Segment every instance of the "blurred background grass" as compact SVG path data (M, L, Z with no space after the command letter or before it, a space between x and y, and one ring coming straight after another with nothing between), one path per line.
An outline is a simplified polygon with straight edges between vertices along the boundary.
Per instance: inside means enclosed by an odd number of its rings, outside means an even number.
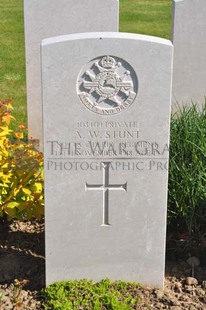
M165 38L170 39L171 28L172 8L172 0L120 0L120 32L130 32L151 35Z
M12 98L15 109L14 115L18 119L20 123L26 124L26 93L25 70L25 58L24 45L23 4L22 0L0 0L0 98L5 99Z

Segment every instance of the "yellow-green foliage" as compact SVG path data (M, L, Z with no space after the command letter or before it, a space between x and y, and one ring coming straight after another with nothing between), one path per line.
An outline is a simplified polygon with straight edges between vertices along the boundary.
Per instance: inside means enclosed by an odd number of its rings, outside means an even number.
M101 280L100 282L94 283L90 280L82 279L84 280L78 280L63 282L57 282L51 285L44 290L43 294L45 298L44 309L47 310L77 310L82 309L87 310L91 309L96 310L124 310L141 309L141 306L139 306L141 299L138 294L140 286L136 283L119 281L112 282L108 279Z
M14 218L27 220L33 218L40 219L43 215L44 211L43 190L43 154L37 151L32 144L24 141L23 139L26 133L26 128L22 125L18 126L19 130L15 131L11 129L10 124L14 119L11 114L12 109L11 100L3 101L0 100L0 216L7 214L9 220Z

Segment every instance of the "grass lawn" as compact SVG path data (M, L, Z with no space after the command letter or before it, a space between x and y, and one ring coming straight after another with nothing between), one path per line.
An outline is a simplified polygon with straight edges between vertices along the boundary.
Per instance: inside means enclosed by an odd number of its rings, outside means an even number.
M0 0L0 46L0 98L5 99L12 98L15 109L14 115L18 120L18 124L21 123L26 124L26 97L25 74L24 32L23 17L23 0ZM170 37L171 11L172 0L120 0L120 32L130 32L153 35L168 38Z
M22 122L22 123L26 124L26 97L25 74L25 65L24 42L23 8L23 0L0 0L0 69L0 98L5 99L12 98L15 109L15 116L18 120L18 123Z
M120 0L120 32L130 32L150 35L157 36L165 38L170 39L171 27L172 4L172 0Z

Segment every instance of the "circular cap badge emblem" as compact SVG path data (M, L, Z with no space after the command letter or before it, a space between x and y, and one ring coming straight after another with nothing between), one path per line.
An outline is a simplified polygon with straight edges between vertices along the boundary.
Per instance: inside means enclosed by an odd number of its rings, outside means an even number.
M129 107L133 102L136 96L138 84L137 77L132 67L124 60L117 57L103 56L92 60L83 68L79 74L77 82L77 93L82 103L90 110L95 113L103 115L107 115L119 113Z

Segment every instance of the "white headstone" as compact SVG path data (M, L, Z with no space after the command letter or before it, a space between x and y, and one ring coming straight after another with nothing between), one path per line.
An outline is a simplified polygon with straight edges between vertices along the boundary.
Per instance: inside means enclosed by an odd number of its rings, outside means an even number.
M173 5L173 31L174 59L173 88L173 106L176 110L177 102L180 107L184 105L191 105L192 101L201 107L205 103L206 89L206 0L174 0Z
M47 39L42 42L44 138L45 178L46 266L46 285L58 280L89 278L96 280L104 278L128 280L163 287L165 256L165 239L167 200L168 158L168 149L170 116L172 45L170 41L152 37L131 34L113 33L88 33Z
M40 45L41 44L41 40L49 37L73 33L97 31L118 31L119 10L118 7L119 3L118 0L49 0L24 0L25 37L26 53L26 65L27 87L27 102L28 122L29 136L42 142L42 106L41 83Z

